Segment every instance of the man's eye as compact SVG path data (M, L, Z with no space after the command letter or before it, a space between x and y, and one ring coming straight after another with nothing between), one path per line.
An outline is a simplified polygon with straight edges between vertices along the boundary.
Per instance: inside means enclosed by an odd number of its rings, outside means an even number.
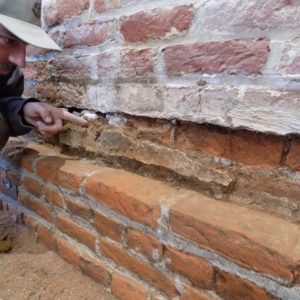
M1 37L0 35L0 43L4 45L4 44L8 46L16 46L18 43L18 41L14 39L6 37Z

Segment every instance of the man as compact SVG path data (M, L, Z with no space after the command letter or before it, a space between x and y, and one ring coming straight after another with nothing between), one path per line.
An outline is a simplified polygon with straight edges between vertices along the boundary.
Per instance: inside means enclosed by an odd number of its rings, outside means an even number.
M62 129L64 120L73 122L82 125L86 124L85 120L76 116L61 108L57 108L51 105L39 102L38 100L33 98L25 99L21 97L24 89L24 78L20 68L25 67L26 48L28 44L39 47L54 50L60 50L59 46L37 25L40 21L40 0L0 0L0 149L4 146L10 136L16 136L26 134L35 126L43 135L49 136L57 134Z

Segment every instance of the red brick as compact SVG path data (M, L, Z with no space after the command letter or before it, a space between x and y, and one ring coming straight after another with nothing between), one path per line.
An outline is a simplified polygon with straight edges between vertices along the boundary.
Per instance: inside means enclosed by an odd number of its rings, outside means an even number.
M143 279L143 280L147 281L152 285L168 294L170 296L176 296L176 291L173 280L162 273L153 267L141 260L131 256L123 249L116 246L105 241L101 241L100 247L102 254L111 259L119 266L121 266L127 269Z
M92 278L96 281L107 287L111 285L111 275L109 270L107 266L102 263L91 258L87 256L80 256L80 268L83 274L84 274Z
M123 300L131 300L135 299L142 300L147 300L147 288L146 288L139 283L119 273L113 273L112 282L112 293L120 299Z
M50 188L46 186L44 188L44 197L45 201L46 201L50 204L52 204L60 208L64 208L64 202L62 194L60 192L53 190Z
M235 275L229 273L223 272L218 272L216 279L216 285L215 289L218 294L224 299L233 300L247 299L252 300L258 300L256 299L265 300L272 300L279 299L266 291L257 286L253 283L247 280L245 280Z
M47 246L47 247L51 249L55 249L56 247L56 241L54 232L51 231L45 227L43 225L39 224L37 230L38 237L38 241L39 241L43 244Z
M29 177L26 177L26 175L23 179L23 183L26 190L33 195L37 197L40 197L41 195L42 187L39 182Z
M177 250L173 248L167 248L165 254L166 259L168 268L173 271L181 275L186 277L193 283L198 286L202 288L209 289L212 287L213 282L214 270L212 266L207 262L205 260L191 254L185 253L181 251Z
M119 53L116 51L112 52L106 52L99 54L96 56L97 64L97 73L98 77L102 79L107 78L113 78L120 75L119 74L118 66L119 64Z
M132 229L133 230L129 230L128 235L128 247L142 254L151 260L156 260L159 258L161 258L163 249L162 248L162 244L155 238L150 235L140 231Z
M91 80L92 72L93 61L91 56L74 57L70 56L61 56L57 58L50 61L47 68L48 76L53 78L62 79L73 81L82 81Z
M103 236L105 236L119 242L122 242L122 238L124 230L124 226L110 218L104 215L97 211L94 211L94 223L95 227L99 233Z
M56 219L56 225L59 230L65 233L81 242L90 248L90 249L95 250L96 236L96 234L88 229L83 227L64 217L59 215Z
M47 62L41 61L37 62L35 62L27 63L26 66L23 71L25 76L26 80L36 80L40 81L45 80L47 76L46 69Z
M121 20L121 28L120 30L124 37L125 42L133 43L140 42L145 42L151 39L162 39L172 32L173 28L180 33L185 31L189 28L191 24L193 19L194 13L193 9L187 6L181 6L175 8L171 10L163 10L159 9L147 13L143 12L138 13L129 17L123 17Z
M264 167L278 167L280 163L284 144L284 138L278 136L259 133L242 130L235 131L223 129L213 126L198 125L190 123L185 123L176 130L175 137L176 147L180 149L195 151L205 154L222 157L249 165Z
M70 213L78 216L86 220L90 220L90 219L92 215L92 211L89 205L86 204L79 200L77 200L66 197L64 200Z
M51 209L45 205L39 202L35 201L29 197L21 193L19 193L19 199L20 203L28 209L34 212L46 220L51 223L53 220Z
M64 39L64 47L66 48L70 48L76 46L92 46L101 44L106 40L107 36L107 25L104 23L94 21L90 21L90 22L85 24L81 24L76 27L73 27L71 31L67 31L65 36Z
M186 284L182 284L183 288L183 290L180 295L179 300L216 300L220 298L214 297L212 296L203 291L198 290Z
M170 212L170 221L171 229L174 233L178 234L202 247L218 253L242 266L253 269L265 274L269 274L276 278L280 277L291 283L294 279L295 269L300 257L299 236L299 229L297 225L276 217L228 203L221 202L199 195L195 195L173 206ZM274 224L276 224L276 230L274 230Z
M300 138L298 137L293 137L292 140L291 147L287 157L286 162L287 166L294 170L295 171L300 171Z
M248 75L257 74L261 74L262 69L267 61L270 52L269 45L269 41L265 40L251 41L233 41L203 42L190 45L181 45L167 48L165 52L165 62L168 75L180 75L184 73L195 73L199 72L209 74L221 73L232 74L243 74Z
M152 74L154 71L154 57L156 53L157 52L151 49L144 49L142 50L127 50L122 53L122 58L121 62L122 74L123 76L130 77L143 76L147 74Z
M94 0L94 8L97 13L101 13L105 11L105 0Z
M159 199L175 193L173 189L157 181L149 179L124 171L107 168L104 168L100 171L96 172L86 180L85 186L87 195L94 199L98 203L105 206L114 211L133 220L151 227L155 229L157 225L157 221L160 216L160 207Z
M80 262L80 253L78 249L72 244L71 244L66 240L64 238L58 237L57 240L57 251L61 257L74 266L78 268L79 268Z
M82 182L88 174L89 175L94 169L95 171L96 167L89 165L81 163L78 161L73 161L60 157L53 156L49 156L38 161L36 165L36 171L39 176L45 180L57 185L62 186L73 191L79 192Z
M30 172L33 172L33 168L35 161L39 156L38 152L34 150L30 149L26 149L22 156L21 163L21 167L26 170Z

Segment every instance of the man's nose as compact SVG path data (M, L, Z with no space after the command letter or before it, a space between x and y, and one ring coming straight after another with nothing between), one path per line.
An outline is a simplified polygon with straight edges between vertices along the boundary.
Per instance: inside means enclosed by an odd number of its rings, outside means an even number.
M9 57L9 61L14 64L22 68L25 67L26 63L25 58L26 60L26 46L28 46L24 43L20 43L13 48L12 47Z

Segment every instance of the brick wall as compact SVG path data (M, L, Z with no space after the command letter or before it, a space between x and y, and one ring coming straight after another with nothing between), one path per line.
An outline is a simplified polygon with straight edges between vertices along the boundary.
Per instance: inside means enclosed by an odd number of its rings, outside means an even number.
M162 1L132 0L43 0L43 26L64 50L60 54L32 48L28 52L26 94L81 112L90 122L85 128L66 123L65 129L54 142L66 153L88 158L94 164L87 164L77 158L65 156L47 148L38 147L23 157L19 166L1 160L1 207L16 211L36 233L38 239L85 273L102 283L121 299L242 299L299 299L299 257L300 181L299 64L299 19L300 2L296 0L239 1L235 0L166 0Z
M6 177L6 181L1 180L1 208L19 210L19 214L30 228L35 231L38 241L56 251L71 264L109 289L115 295L121 299L240 299L244 296L248 299L299 299L299 226L283 219L232 204L218 201L188 189L178 189L162 182L125 171L92 164L74 157L63 155L52 148L43 146L31 145L23 155L11 162L10 166L1 164L2 172L16 175Z

